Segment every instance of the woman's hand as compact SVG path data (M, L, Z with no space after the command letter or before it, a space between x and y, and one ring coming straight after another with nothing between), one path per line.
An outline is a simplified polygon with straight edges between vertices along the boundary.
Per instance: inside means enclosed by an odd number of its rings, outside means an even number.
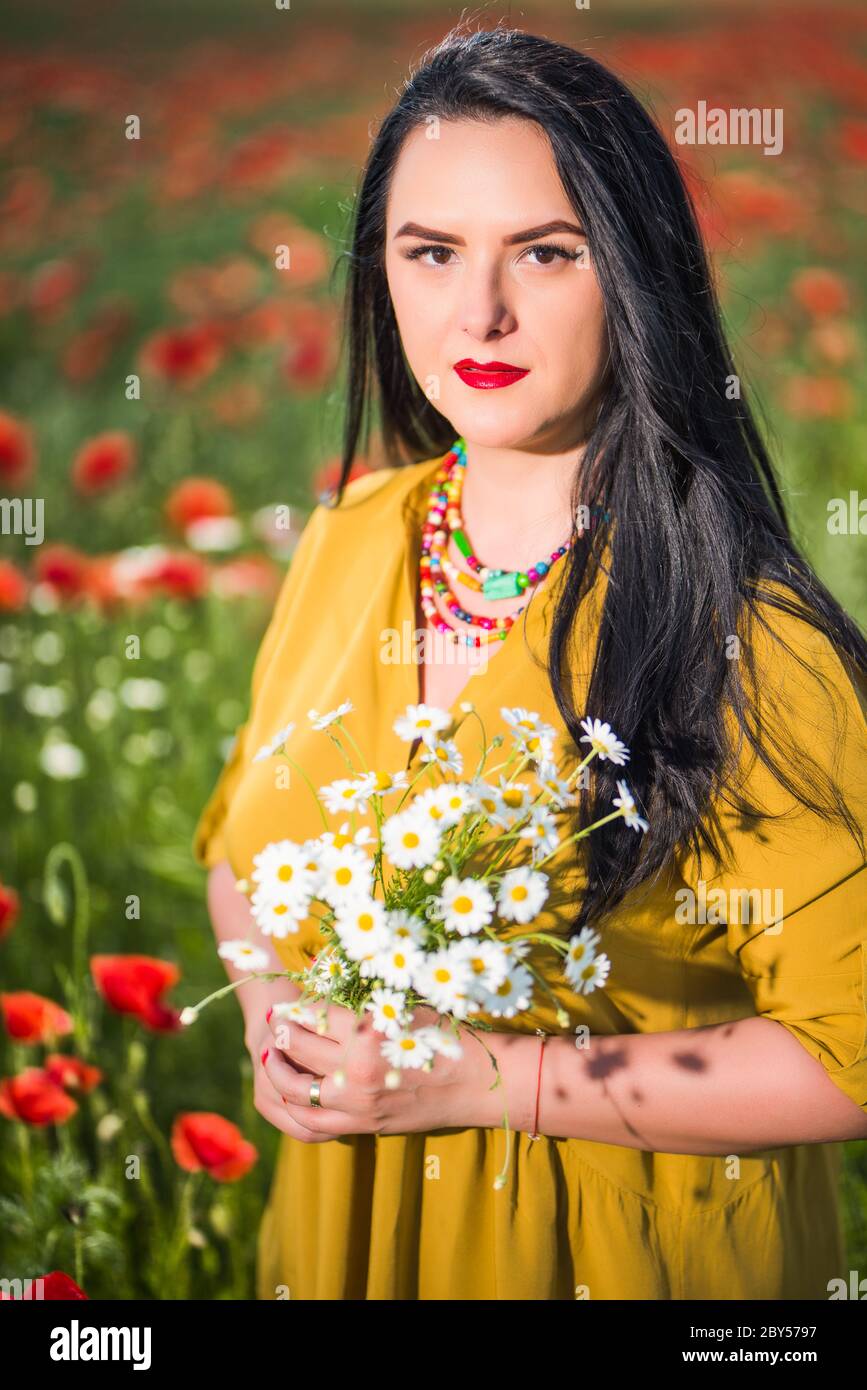
M325 1033L272 1013L251 1036L263 1042L257 1064L257 1109L280 1129L307 1142L321 1142L344 1135L427 1132L441 1128L499 1124L487 1092L497 1078L486 1048L464 1027L459 1032L462 1055L456 1059L435 1053L432 1070L400 1068L400 1084L395 1090L385 1086L385 1075L392 1069L380 1050L385 1035L374 1030L368 1013L360 1019L350 1010L335 1004L325 1010ZM429 1006L415 1008L412 1027L443 1023L442 1016ZM319 1078L321 1108L310 1105L310 1086ZM454 1039L450 1023L442 1025Z

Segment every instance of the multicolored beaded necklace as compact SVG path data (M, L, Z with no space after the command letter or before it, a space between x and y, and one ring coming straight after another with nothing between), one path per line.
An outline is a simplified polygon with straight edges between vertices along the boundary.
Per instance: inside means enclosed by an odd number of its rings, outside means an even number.
M493 641L503 640L525 607L525 602L511 614L495 618L473 614L462 608L448 582L449 577L491 599L516 596L537 586L556 561L568 552L573 538L550 555L549 559L538 561L526 571L510 571L484 566L475 554L463 524L460 503L467 462L464 438L459 438L445 456L433 480L429 496L427 517L422 530L422 544L419 564L421 606L433 627L453 642L479 647ZM477 632L461 632L443 618L434 601L433 594L439 594L448 610L459 623L475 628ZM450 535L464 557L471 574L462 573L448 558L447 549Z

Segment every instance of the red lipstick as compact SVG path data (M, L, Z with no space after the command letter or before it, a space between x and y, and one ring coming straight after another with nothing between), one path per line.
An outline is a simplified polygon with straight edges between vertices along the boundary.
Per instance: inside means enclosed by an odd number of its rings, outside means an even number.
M524 378L530 369L523 369L514 365L497 361L480 363L470 359L463 359L454 364L454 371L464 383L476 389L488 390L510 385Z

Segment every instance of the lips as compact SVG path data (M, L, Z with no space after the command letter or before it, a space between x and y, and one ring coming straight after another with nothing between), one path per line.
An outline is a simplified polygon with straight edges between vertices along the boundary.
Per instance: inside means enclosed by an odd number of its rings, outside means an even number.
M454 365L455 372L465 384L476 389L489 390L511 385L523 379L528 373L529 369L523 369L512 364L496 361L480 363L470 359L463 359Z

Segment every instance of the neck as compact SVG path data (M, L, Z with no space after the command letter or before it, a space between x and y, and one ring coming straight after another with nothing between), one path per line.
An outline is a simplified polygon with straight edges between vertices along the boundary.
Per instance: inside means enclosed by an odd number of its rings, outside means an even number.
M562 453L544 453L488 447L466 441L467 465L462 496L462 515L476 552L488 565L510 569L525 569L537 560L544 558L568 540L572 526L571 491L574 477L585 448L583 444Z

